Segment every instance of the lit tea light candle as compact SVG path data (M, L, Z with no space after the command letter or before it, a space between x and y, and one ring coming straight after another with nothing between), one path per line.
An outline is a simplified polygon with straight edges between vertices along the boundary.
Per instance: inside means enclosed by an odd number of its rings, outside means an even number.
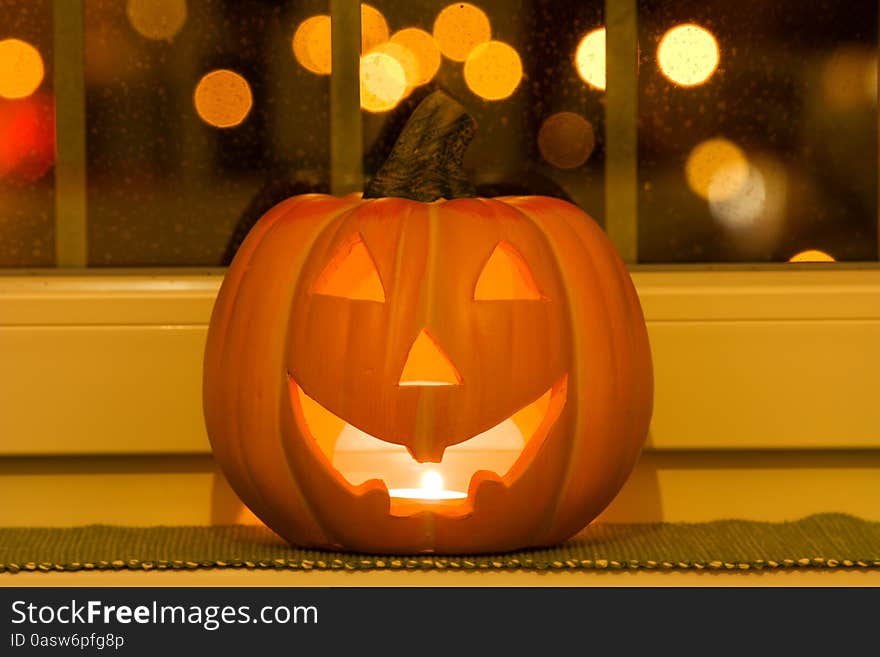
M444 482L441 474L433 470L429 470L424 472L420 480L421 488L409 488L389 489L389 495L393 498L402 498L418 500L441 500L462 499L467 497L467 493L449 490L444 489Z

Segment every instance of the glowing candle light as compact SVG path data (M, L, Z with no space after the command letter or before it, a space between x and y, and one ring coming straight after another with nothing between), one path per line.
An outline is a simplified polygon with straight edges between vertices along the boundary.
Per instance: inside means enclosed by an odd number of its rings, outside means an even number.
M462 499L467 497L467 493L445 489L442 475L435 470L426 470L421 477L419 488L410 488L390 489L389 492L390 497L423 500L443 500Z

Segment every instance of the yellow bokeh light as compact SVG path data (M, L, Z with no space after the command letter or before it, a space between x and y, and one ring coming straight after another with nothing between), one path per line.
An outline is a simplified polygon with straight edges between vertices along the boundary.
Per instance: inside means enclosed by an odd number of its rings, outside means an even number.
M323 14L309 17L299 24L294 34L292 48L297 61L310 72L326 76L332 72L331 17ZM361 4L361 52L366 53L389 39L388 24L382 13L371 5Z
M9 99L23 98L32 94L40 84L44 76L44 67L42 57L36 48L27 42L13 38L0 40L0 96Z
M185 0L127 0L126 11L129 22L138 33L147 38L155 40L171 40L179 31L187 19L187 6Z
M743 151L735 144L724 138L714 138L700 143L689 154L685 168L687 182L692 191L704 199L712 199L718 201L733 197L745 184L749 177L749 164Z
M381 52L371 52L361 58L360 63L360 100L362 109L372 112L384 112L394 108L404 95L407 87L406 76L403 66L394 56Z
M447 6L440 12L435 20L433 28L433 35L443 55L454 61L465 61L472 50L478 45L488 41L491 37L491 24L485 12L470 3L456 3Z
M581 165L588 159L595 146L595 137L592 125L584 117L572 112L558 112L547 118L542 124L538 134L538 147L544 159L555 167L563 169L570 169Z
M419 75L419 66L418 61L413 53L403 45L389 41L373 48L372 52L382 53L391 56L400 63L404 71L407 91L416 86Z
M467 84L473 93L487 100L500 100L508 97L515 91L521 80L523 71L521 60L516 50L508 44L498 41L488 41L477 46L470 52L464 66L464 77Z
M436 75L441 63L441 54L438 44L432 35L425 31L417 28L406 28L395 33L390 39L391 43L398 44L410 51L415 58L417 68L412 85L417 86L429 82Z
M598 28L585 35L579 43L575 56L575 64L579 75L589 85L600 90L604 90L606 86L606 33L605 28Z
M226 69L217 69L203 76L197 85L194 94L194 103L198 114L207 124L220 128L228 128L240 124L245 118L251 109L253 101L249 84L239 73Z
M687 87L701 84L708 80L717 68L720 56L717 41L711 32L695 24L682 24L668 30L662 38L657 51L658 63L663 74L673 83Z
M813 249L809 249L800 252L792 256L789 260L789 262L836 262L835 258L829 254L820 250Z

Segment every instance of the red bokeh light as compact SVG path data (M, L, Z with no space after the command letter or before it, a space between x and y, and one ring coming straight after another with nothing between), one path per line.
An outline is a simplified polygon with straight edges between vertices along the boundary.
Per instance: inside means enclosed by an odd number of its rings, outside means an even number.
M55 160L55 134L54 97L49 94L37 92L25 98L12 100L0 99L0 180L17 184L26 184L38 180L52 168Z

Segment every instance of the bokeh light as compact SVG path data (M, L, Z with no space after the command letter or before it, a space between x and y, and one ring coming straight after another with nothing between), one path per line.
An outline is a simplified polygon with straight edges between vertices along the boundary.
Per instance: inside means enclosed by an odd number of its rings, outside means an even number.
M720 57L718 44L711 32L695 24L682 24L674 27L667 31L661 40L657 52L657 57L661 72L673 83L687 87L701 84L708 80L718 67Z
M42 57L36 48L25 41L14 38L0 40L0 96L10 99L23 98L32 94L42 82L44 75L44 67Z
M404 70L406 85L406 94L416 86L420 73L418 61L412 51L400 44L389 41L374 47L371 52L376 52L388 55L398 61Z
M394 108L404 95L407 89L406 76L403 66L394 56L381 52L372 52L363 56L360 61L360 97L361 107L370 112L384 112Z
M581 40L577 48L575 56L575 64L579 75L586 83L594 88L601 90L606 89L606 33L605 28L598 28L585 35Z
M726 177L723 168L710 182L708 192L710 212L717 220L728 227L745 227L755 222L762 214L766 204L767 192L764 176L756 167L749 167L747 176L731 195L730 178Z
M153 40L171 40L181 29L187 19L187 6L185 0L128 0L126 7L126 14L131 25L140 35Z
M361 4L361 21L362 53L367 53L379 44L386 42L389 38L389 29L388 24L384 16L379 10L372 6L367 4Z
M831 108L841 111L850 111L876 102L877 90L877 54L866 48L848 47L835 50L827 59L821 69L823 95Z
M27 184L36 181L52 168L55 158L55 139L54 98L49 94L39 91L25 98L10 102L0 101L0 178L15 184Z
M731 231L738 241L753 248L763 249L774 241L782 225L787 199L787 176L784 166L774 157L757 154L749 158L747 176L733 195L725 195L730 190L725 187L720 194L716 192L716 187L726 185L726 181L716 178L711 181L709 187L709 208L712 215L720 224Z
M553 114L542 123L538 135L538 146L543 158L553 166L563 169L571 169L582 165L589 157L595 146L595 137L593 126L581 115L571 112L564 111Z
M713 200L719 201L732 197L742 188L749 176L749 164L744 153L737 145L726 139L720 137L707 140L697 145L689 154L685 167L686 179L691 190L704 199L710 199L710 187Z
M325 75L331 73L330 17L325 15L316 15L308 18L299 24L294 34L292 46L295 57L300 64L312 73Z
M407 81L415 86L429 82L436 75L441 63L441 54L438 44L432 35L425 31L417 28L405 28L391 36L390 42L402 46L411 52L415 58L417 67L413 81ZM407 72L409 78L410 73Z
M467 85L473 93L487 100L500 100L508 97L515 91L521 80L523 71L521 60L516 50L511 46L501 41L489 41L478 45L470 52L464 66L464 77Z
M443 55L454 61L465 61L470 53L477 45L489 41L491 37L491 25L488 17L480 8L468 3L457 3L446 6L436 17L433 28L433 35L436 40Z
M835 258L829 254L823 251L814 249L808 249L798 253L789 258L789 262L836 262Z
M194 103L198 114L207 124L220 128L229 128L240 124L248 114L253 104L251 89L246 79L236 72L226 69L217 69L203 76L197 85L194 94Z
M302 21L295 30L292 45L293 52L298 62L305 68L314 74L329 75L332 71L331 17L326 14L312 16ZM367 53L379 45L389 40L389 27L383 14L371 5L361 4L361 53Z

